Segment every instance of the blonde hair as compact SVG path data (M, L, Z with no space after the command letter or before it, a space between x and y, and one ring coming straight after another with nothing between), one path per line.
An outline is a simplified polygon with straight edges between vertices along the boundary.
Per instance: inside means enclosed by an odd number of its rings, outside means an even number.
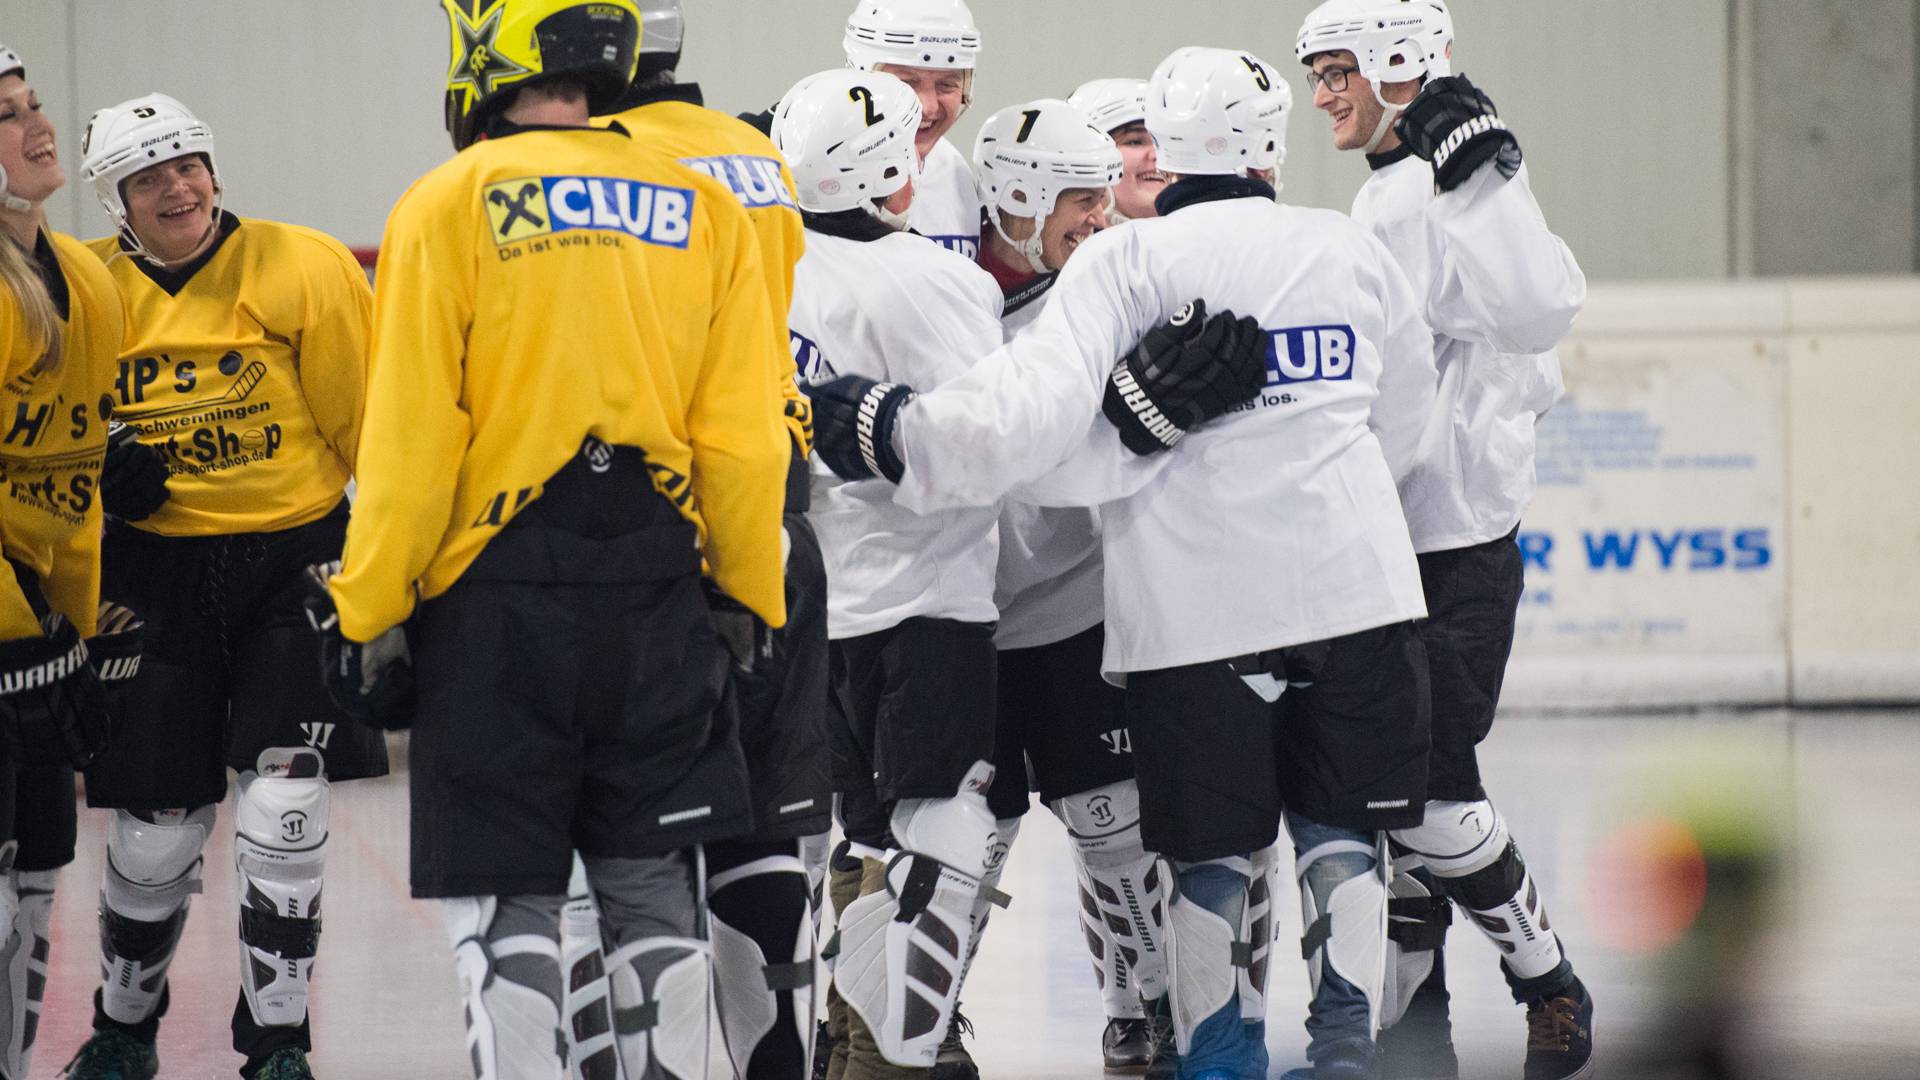
M44 352L32 370L37 373L53 370L60 362L63 343L61 326L58 311L35 262L10 237L0 236L0 279L17 299L26 329L33 339L44 343Z

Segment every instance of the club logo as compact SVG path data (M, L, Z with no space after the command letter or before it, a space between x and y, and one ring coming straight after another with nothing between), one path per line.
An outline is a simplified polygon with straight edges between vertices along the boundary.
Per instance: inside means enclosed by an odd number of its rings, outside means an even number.
M651 245L685 249L689 244L695 200L694 190L652 184L624 178L579 176L521 177L488 185L481 194L496 245L502 246L553 235L559 247L592 243L586 236L568 237L566 233L593 232L621 234Z

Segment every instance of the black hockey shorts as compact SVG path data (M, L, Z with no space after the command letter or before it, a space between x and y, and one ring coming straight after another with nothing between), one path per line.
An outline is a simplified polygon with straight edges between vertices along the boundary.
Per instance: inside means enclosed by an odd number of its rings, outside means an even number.
M349 510L344 500L320 520L280 532L184 537L160 537L120 523L109 524L102 547L102 597L132 609L146 621L142 664L130 687L112 703L118 714L115 741L86 772L89 806L153 810L219 803L226 793L227 769L252 770L264 748L308 746L321 751L329 780L339 781L386 775L389 766L383 735L346 718L331 704L320 676L318 643L303 611L306 566L340 558Z
M419 696L411 741L412 893L419 898L498 894L565 895L574 850L590 857L654 857L698 842L745 835L752 827L745 762L731 709L717 709L730 662L709 623L694 529L653 488L640 450L619 447L605 472L594 472L580 456L548 482L542 495L497 534L451 589L421 605L412 639Z
M1432 687L1432 743L1430 799L1474 802L1485 797L1475 750L1492 726L1515 633L1517 610L1523 587L1523 558L1514 535L1465 548L1418 555L1429 617L1417 625L1426 647Z
M1321 824L1364 830L1408 827L1421 821L1426 797L1428 730L1426 667L1419 637L1408 622L1253 656L1131 674L1124 694L1141 796L1143 842L1148 849L1181 861L1199 861L1253 852L1275 842L1282 811L1291 810ZM1307 686L1290 686L1276 703L1267 703L1242 677L1262 673Z
M74 859L77 830L77 801L74 791L74 769L65 763L24 763L15 761L5 745L0 743L0 843L18 842L12 867L24 871L56 870ZM44 618L49 611L37 575L29 567L7 559L24 596L37 619Z
M974 761L993 760L996 664L992 624L914 617L884 631L831 642L830 651L838 722L833 737L835 787L841 792L842 822L850 839L877 847L886 847L887 820L893 802L907 798L953 797Z
M994 740L996 775L988 799L997 819L1020 817L1029 809L1028 790L1037 790L1042 804L1134 777L1122 691L1100 676L1105 627L1098 624L1074 636L1042 646L998 652L997 723Z
M820 546L804 514L788 513L784 522L790 542L785 581L788 622L771 634L771 655L759 657L752 673L733 673L728 691L738 706L742 743L752 783L756 840L788 839L826 831L831 825L832 788L827 740L828 657L826 573Z

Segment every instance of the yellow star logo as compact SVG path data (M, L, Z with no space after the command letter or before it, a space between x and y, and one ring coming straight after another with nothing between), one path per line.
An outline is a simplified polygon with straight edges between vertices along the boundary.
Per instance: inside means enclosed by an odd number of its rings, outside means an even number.
M475 23L460 4L451 8L459 41L448 77L449 91L468 90L467 104L469 109L479 99L492 94L503 84L519 80L535 73L502 53L495 43L505 4L496 3Z

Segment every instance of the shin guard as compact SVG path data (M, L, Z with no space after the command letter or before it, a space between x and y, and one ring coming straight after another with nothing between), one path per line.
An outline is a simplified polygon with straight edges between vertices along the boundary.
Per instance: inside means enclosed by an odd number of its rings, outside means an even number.
M996 842L996 824L983 793L992 778L992 766L983 761L975 763L955 797L901 800L892 815L892 829L901 849L888 854L882 890L857 897L846 907L839 931L841 949L835 979L840 994L871 1030L880 1056L896 1066L932 1067L951 1019L974 937L975 908Z
M1551 973L1563 963L1563 954L1532 879L1502 817L1488 801L1474 803L1429 801L1421 826L1394 832L1395 841L1418 854L1439 880L1444 894L1467 910L1473 921L1501 951L1503 963L1513 979L1538 979Z
M1264 973L1271 947L1263 948L1258 926L1270 926L1269 904L1255 897L1255 885L1266 895L1262 874L1251 856L1178 864L1177 883L1168 910L1170 932L1166 935L1173 1026L1183 1074L1265 1075L1264 1018Z
M617 1051L612 1023L612 1011L599 914L589 887L584 862L575 854L566 900L560 916L560 954L563 983L563 1028L568 1043L570 1080L618 1080Z
M1386 954L1387 894L1383 836L1369 843L1360 839L1371 834L1316 825L1290 815L1289 824L1298 852L1295 865L1303 916L1302 956L1307 962L1312 998L1309 1011L1309 1058L1317 1060L1320 1051L1335 1043L1363 1043L1370 1047L1379 1026Z
M319 939L321 891L330 802L329 788L317 750L302 748L270 748L260 754L257 771L241 775L237 800L235 854L241 896L240 919L241 989L254 1021L263 1026L296 1026L306 1020L310 978Z
M1050 807L1067 828L1077 863L1082 928L1110 1019L1144 1017L1143 999L1157 999L1166 993L1168 976L1165 950L1167 886L1158 858L1145 850L1140 839L1138 786L1129 780L1054 801Z
M1416 854L1402 853L1393 855L1391 880L1388 885L1388 936L1379 1024L1382 1029L1393 1027L1407 1013L1416 993L1433 973L1452 917L1451 904L1439 893L1437 881Z
M123 1024L139 1024L154 1016L164 1000L167 972L184 928L192 895L201 891L202 850L215 822L215 808L203 807L152 812L113 811L100 903L100 937L103 971L101 1008L110 1019Z
M0 845L0 1076L25 1078L28 1074L46 987L53 894L57 871L12 871L15 842Z
M816 1028L815 997L817 958L814 943L813 889L796 843L794 855L768 856L712 873L707 888L719 1023L734 1076L743 1080L771 1080L804 1075L811 1060L811 1047Z
M462 989L467 1027L467 1049L476 1080L517 1080L528 1077L555 1078L564 1073L560 1007L562 992L559 967L558 916L564 898L534 896L453 898L443 901L443 913Z

